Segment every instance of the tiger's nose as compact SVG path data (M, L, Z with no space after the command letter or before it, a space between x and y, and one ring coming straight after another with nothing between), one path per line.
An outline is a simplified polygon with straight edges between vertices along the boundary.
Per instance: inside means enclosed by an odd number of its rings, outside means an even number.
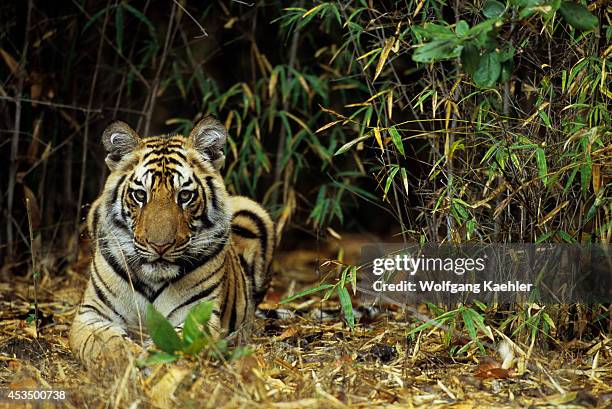
M150 246L161 256L162 255L168 250L171 248L174 243L174 241L171 242L159 243L148 241L147 241Z

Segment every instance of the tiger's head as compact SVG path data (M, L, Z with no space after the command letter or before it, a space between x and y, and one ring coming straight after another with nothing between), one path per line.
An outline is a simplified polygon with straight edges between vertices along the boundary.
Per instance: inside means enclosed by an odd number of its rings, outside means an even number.
M139 269L141 274L155 281L169 278L178 275L180 271L221 249L227 241L230 227L230 211L228 207L227 193L219 171L225 160L223 149L227 138L227 131L219 121L206 117L196 125L187 137L180 135L142 138L124 122L114 122L104 131L102 139L107 153L106 162L111 172L105 186L106 242L114 241L130 265Z

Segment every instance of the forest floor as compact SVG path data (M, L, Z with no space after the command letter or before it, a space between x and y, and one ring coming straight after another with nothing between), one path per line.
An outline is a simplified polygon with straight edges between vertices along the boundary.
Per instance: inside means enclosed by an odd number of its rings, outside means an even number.
M41 318L39 334L28 318L33 312L33 287L30 279L15 277L0 281L0 393L6 395L8 389L53 389L66 391L67 400L34 405L18 403L0 395L0 408L33 407L106 408L254 408L261 407L292 408L451 407L455 408L552 407L612 407L612 363L610 359L611 340L602 335L591 340L556 343L554 348L535 345L521 345L527 353L510 369L501 369L502 358L493 350L484 356L476 350L459 358L450 355L442 333L436 330L422 333L415 341L407 336L409 326L418 320L409 313L390 308L383 314L363 318L355 330L350 331L337 315L329 320L322 319L323 312L339 308L334 302L322 303L318 297L304 299L287 306L277 304L280 298L318 283L319 278L315 271L319 260L335 256L337 249L329 246L323 249L279 253L275 267L277 276L262 308L276 312L276 318L259 318L251 346L252 354L232 362L190 359L140 370L132 360L119 370L87 371L72 357L67 338L72 318L86 282L86 255L60 275L43 271L38 296ZM345 253L350 256L361 244L354 240Z

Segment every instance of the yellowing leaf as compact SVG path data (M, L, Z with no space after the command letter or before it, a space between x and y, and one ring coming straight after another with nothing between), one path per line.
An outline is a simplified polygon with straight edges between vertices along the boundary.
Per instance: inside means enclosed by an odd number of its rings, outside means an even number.
M373 130L375 138L381 150L384 151L384 147L380 130L377 126Z
M378 62L373 80L376 80L382 70L390 52L395 42L395 37L391 37L386 40Z
M278 79L278 72L277 70L273 70L269 80L268 89L269 96L272 97L274 96Z
M393 118L392 117L393 107L393 90L391 90L388 92L387 99L387 114L389 119Z
M17 76L18 72L18 64L16 60L2 48L0 48L0 54L8 67L12 74L12 75Z
M309 15L315 12L326 5L324 2L323 4L321 4L312 8L302 15L302 18L306 18Z
M333 121L324 125L315 131L315 133L318 133L331 127L340 122L342 122L342 120L335 120L337 121Z

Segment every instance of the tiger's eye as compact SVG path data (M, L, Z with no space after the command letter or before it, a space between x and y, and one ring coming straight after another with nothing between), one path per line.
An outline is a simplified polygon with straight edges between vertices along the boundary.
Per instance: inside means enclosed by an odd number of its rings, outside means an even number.
M180 192L179 191L178 200L179 204L184 205L190 202L192 199L194 195L192 191L184 190Z
M142 204L146 202L146 200L147 196L145 191L141 189L137 189L132 192L132 196L135 201L138 202Z

